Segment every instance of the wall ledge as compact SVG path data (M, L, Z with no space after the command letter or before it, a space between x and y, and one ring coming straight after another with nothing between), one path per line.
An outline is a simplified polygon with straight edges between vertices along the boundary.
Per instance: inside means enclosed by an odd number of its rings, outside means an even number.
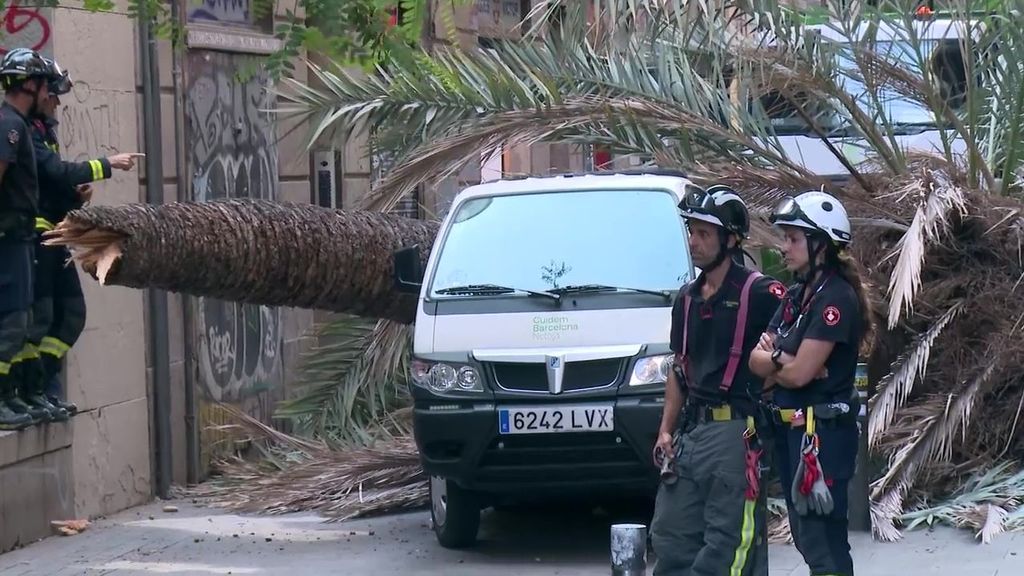
M73 419L65 422L38 424L19 431L0 431L0 469L7 466L71 446L73 435Z

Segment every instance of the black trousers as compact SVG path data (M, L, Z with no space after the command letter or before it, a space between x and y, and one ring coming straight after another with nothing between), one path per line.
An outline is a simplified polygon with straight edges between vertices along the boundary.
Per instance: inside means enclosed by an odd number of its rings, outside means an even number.
M55 378L61 368L63 359L84 330L86 309L79 277L75 266L69 262L70 252L64 247L36 245L35 285L32 307L32 321L28 336L28 344L37 350L47 388L46 393L59 397L59 381Z
M795 545L810 568L810 576L853 576L854 570L848 538L848 485L854 473L858 448L858 427L853 417L835 421L818 420L815 428L820 444L818 459L834 502L834 509L830 514L822 516L811 512L802 516L797 513L791 497L791 489L801 456L802 438L805 434L805 427L792 428L789 424L778 424L775 431L776 460L789 512L788 516Z
M0 241L0 393L5 393L10 384L9 377L13 364L20 361L28 336L33 296L33 245L26 241L13 241L4 239Z

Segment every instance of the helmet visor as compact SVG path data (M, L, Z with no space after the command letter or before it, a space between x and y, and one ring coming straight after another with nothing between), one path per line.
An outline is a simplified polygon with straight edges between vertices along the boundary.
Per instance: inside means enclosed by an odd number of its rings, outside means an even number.
M713 213L716 205L713 197L704 189L692 184L687 184L684 188L684 194L683 198L679 204L680 209L687 212L695 212L709 214Z
M817 229L818 225L809 218L792 196L785 196L778 204L769 217L770 224L796 224L801 223L811 227Z
M49 93L56 95L62 95L70 92L72 85L70 78L67 72L63 72L59 77L49 79Z

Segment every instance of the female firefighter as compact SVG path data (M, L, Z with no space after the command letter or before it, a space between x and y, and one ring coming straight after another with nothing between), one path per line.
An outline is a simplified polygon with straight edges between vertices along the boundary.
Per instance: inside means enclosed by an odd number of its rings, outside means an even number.
M853 566L848 539L847 510L847 487L855 468L858 445L858 402L854 382L860 348L869 349L873 332L869 303L858 265L845 251L852 238L849 220L842 204L834 196L815 191L782 200L769 219L785 233L782 249L787 269L796 274L799 283L793 285L749 360L750 370L775 384L773 413L775 424L776 459L788 506L790 525L795 544L809 566L811 576L853 576Z

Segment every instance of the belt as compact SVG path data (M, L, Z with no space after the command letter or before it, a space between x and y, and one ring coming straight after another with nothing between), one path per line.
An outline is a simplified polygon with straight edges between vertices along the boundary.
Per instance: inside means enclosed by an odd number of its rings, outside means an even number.
M844 402L835 402L814 405L803 409L792 409L774 408L774 413L778 422L782 424L789 424L793 427L804 426L808 408L812 409L814 420L839 423L846 417L856 417L853 406Z
M734 420L745 420L748 415L729 404L721 405L699 405L688 407L686 410L694 419L696 423L717 422L722 422Z

